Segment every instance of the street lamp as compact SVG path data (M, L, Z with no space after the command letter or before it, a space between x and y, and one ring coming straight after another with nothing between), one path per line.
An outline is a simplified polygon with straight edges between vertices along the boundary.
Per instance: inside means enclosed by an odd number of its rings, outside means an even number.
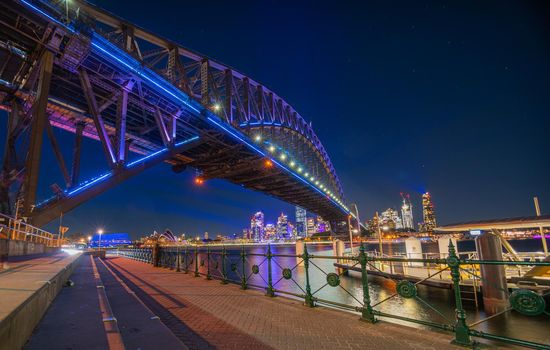
M98 229L97 232L98 236L99 234L98 246L98 250L101 251L101 237L104 231L102 230L104 229Z

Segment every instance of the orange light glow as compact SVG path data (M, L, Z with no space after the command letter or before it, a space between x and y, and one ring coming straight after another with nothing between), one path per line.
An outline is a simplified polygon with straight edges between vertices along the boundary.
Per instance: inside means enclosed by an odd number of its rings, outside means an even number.
M272 168L273 166L273 162L270 160L268 159L264 161L264 164L266 168Z
M201 177L195 177L194 181L196 185L200 185L204 184L204 179Z

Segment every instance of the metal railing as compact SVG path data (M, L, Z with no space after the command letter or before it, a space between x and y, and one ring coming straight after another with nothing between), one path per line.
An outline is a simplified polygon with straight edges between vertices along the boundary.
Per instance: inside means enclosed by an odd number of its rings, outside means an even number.
M367 253L362 244L356 256L311 255L305 245L303 254L273 254L269 245L263 253L248 252L243 246L239 251L225 249L215 250L207 246L173 246L169 247L119 250L118 254L125 257L205 278L220 280L223 284L234 283L245 289L250 287L264 290L267 296L285 295L303 300L307 307L323 304L359 313L362 320L375 324L379 318L388 318L443 330L454 334L454 343L470 346L476 343L473 339L495 341L536 349L550 349L550 339L547 331L532 339L509 335L506 326L502 335L502 327L483 327L500 317L507 321L506 313L518 318L531 318L543 324L550 324L550 315L545 300L550 294L548 288L543 292L517 288L511 293L509 306L497 313L475 319L467 318L461 288L461 279L470 274L474 281L473 287L476 294L485 281L478 272L481 265L521 266L528 267L543 266L550 267L550 262L530 261L493 261L462 258L456 254L454 246L450 242L448 258L412 259L372 255ZM373 271L379 270L377 265L393 263L407 264L418 263L433 266L432 272L424 279L413 283L405 279L394 280L394 293L371 300ZM451 293L450 300L454 301L454 313L446 313L433 303L419 286L425 279L437 277L442 274L449 274ZM403 312L388 312L383 305L400 298L406 306L407 300L415 300L431 312L433 318L413 317ZM360 288L352 291L343 278L352 269L359 270L361 281ZM348 268L328 269L323 262L348 262ZM311 272L323 276L323 281L312 281L310 277ZM333 298L336 288L346 301Z
M62 244L58 234L54 234L31 225L20 219L17 219L0 213L0 236L10 240L26 241L36 243L43 244L49 247L58 247Z

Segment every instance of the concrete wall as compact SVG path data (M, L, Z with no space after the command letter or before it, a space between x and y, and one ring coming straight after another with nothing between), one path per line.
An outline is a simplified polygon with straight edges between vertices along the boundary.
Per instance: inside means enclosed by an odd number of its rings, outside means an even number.
M7 254L10 256L16 256L25 255L40 254L54 252L59 248L48 247L43 244L36 243L24 241L12 240L0 239L0 256Z
M81 255L63 269L47 283L35 292L22 304L4 319L0 323L0 350L9 350L22 349L51 303L57 295L66 281L72 273L82 255Z

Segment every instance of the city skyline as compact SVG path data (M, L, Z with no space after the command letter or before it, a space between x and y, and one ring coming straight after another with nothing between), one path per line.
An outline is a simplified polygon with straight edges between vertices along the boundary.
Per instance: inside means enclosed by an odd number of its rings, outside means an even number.
M363 217L377 210L394 206L394 193L411 193L413 209L421 208L420 194L429 191L437 194L438 225L469 220L529 215L534 213L531 197L539 195L543 214L550 207L550 189L545 176L550 170L548 162L541 162L550 146L545 134L549 123L546 115L550 104L542 92L550 87L548 55L549 51L544 20L545 9L516 3L507 7L495 6L499 16L493 16L493 6L477 9L489 22L480 24L460 3L448 7L432 3L428 14L424 6L402 2L398 10L387 4L357 4L334 11L324 4L313 10L319 20L309 19L310 6L288 2L274 9L274 22L260 27L262 37L274 41L279 45L258 44L253 50L241 42L239 47L225 45L243 30L247 19L264 10L262 6L216 3L223 11L234 15L230 20L221 16L216 24L207 28L196 18L182 24L177 16L167 16L155 6L119 1L115 3L101 0L97 4L138 24L230 64L266 83L285 97L311 122L331 157L340 177L349 203L356 202ZM242 227L241 219L260 206L267 216L294 211L293 206L261 194L218 180L207 180L200 189L193 184L194 171L175 174L166 166L158 166L92 200L64 216L63 221L70 229L69 233L89 232L103 226L110 231L128 231L134 236L168 227L196 233L225 231L238 232ZM44 186L39 198L51 196L50 184L61 182L59 172L43 167ZM103 162L99 151L81 173L83 179L98 176L97 165ZM61 146L72 145L73 138L55 129ZM366 13L359 23L344 21L349 12ZM296 57L287 57L278 49L283 45L301 53ZM49 148L43 156L46 165L57 161ZM271 30L281 17L289 23L284 29ZM207 5L197 3L187 10L202 13ZM323 76L332 84L321 84L318 72L329 67ZM493 170L507 164L507 171L495 175ZM96 141L84 140L84 147L97 147ZM0 136L5 137L5 123L1 123ZM46 228L55 230L59 222L54 222ZM387 128L390 119L399 127ZM346 72L340 81L329 77L342 76L342 69ZM530 18L530 25L525 27L523 18ZM349 95L340 96L339 91L351 91ZM335 47L332 53L323 49L328 46ZM297 16L287 17L288 8ZM0 119L5 120L6 112L0 111ZM386 13L388 18L378 17L376 13ZM331 116L342 116L343 124ZM364 90L357 84L368 81ZM329 27L318 23L333 23Z

